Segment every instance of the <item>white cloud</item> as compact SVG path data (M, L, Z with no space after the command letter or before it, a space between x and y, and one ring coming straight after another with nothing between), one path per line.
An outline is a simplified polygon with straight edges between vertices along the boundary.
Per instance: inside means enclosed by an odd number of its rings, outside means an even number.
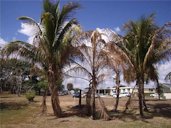
M38 27L37 29L36 25L34 25L26 23L21 23L21 29L18 30L18 32L27 36L28 36L27 42L31 44L33 43L34 36L38 33Z
M118 27L115 27L114 30L118 33L122 30Z
M0 47L2 47L7 44L7 40L6 42L1 36L0 39Z

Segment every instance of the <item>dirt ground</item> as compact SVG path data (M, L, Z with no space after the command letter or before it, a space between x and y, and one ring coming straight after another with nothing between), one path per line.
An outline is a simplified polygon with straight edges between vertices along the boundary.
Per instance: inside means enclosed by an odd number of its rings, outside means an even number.
M124 127L131 128L171 128L171 100L163 100L159 101L155 99L147 99L147 104L149 108L150 112L146 113L147 117L146 119L140 119L137 110L138 106L138 102L135 97L132 102L128 113L124 114L122 112L125 107L125 104L128 98L120 98L119 109L118 113L112 111L115 102L115 98L109 97L103 98L106 106L113 120L108 121L100 120L93 120L89 117L85 116L83 113L84 109L79 109L76 107L74 107L78 105L78 98L74 98L70 95L64 96L60 96L60 104L64 113L64 117L58 119L52 115L52 111L50 97L47 97L47 102L48 110L46 115L40 115L40 106L42 97L37 95L33 103L28 103L24 96L19 97L15 95L11 95L5 94L7 95L0 95L1 110L0 114L1 128L126 128ZM82 98L82 104L86 103L85 102L85 98ZM97 106L98 108L98 101Z

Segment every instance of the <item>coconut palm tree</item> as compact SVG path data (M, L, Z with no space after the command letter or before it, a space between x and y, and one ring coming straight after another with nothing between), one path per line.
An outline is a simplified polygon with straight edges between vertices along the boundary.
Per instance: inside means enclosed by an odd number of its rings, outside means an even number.
M146 106L144 98L144 83L146 79L147 78L151 80L156 80L157 73L154 64L159 63L157 62L163 61L169 59L169 55L171 54L170 39L169 40L170 33L167 28L168 28L169 24L166 24L162 27L158 27L154 22L154 15L151 15L147 17L142 17L140 20L136 21L131 21L126 24L125 25L126 34L124 38L124 42L121 47L123 49L130 59L132 63L136 79L136 83L138 87L139 106L140 114L143 118L143 105L145 105ZM145 75L149 76L145 78Z
M101 36L106 34L101 33L97 30L94 31L85 32L79 36L77 39L78 45L76 46L80 53L80 57L70 60L74 63L73 64L66 72L69 76L74 76L75 72L78 73L79 77L82 76L79 74L83 74L85 80L89 82L89 86L88 97L92 95L91 100L92 101L91 108L91 114L94 120L95 118L96 112L95 95L97 87L100 84L110 75L108 71L114 68L119 67L119 64L121 64L122 60L121 58L125 58L125 54L121 51L120 50L115 43L110 41L106 42ZM107 120L111 117L107 114L107 110L104 103L100 97L98 97L100 105L101 113L101 118L105 118L103 119ZM87 101L88 105L91 102ZM123 63L120 67L124 65Z
M74 64L66 73L72 76L73 76L72 74L73 72L84 73L84 78L86 78L90 83L92 98L91 110L92 118L95 119L96 112L95 97L96 89L99 83L104 80L105 75L101 72L102 70L106 65L107 61L107 57L104 56L100 50L100 48L104 46L100 37L100 34L96 31L92 31L88 32L81 34L81 36L77 38L78 45L76 46L77 48L80 52L80 58L75 59L71 59L71 63L72 61ZM105 109L104 113L105 119L108 120L109 118L109 117Z
M31 44L20 41L11 42L5 49L6 53L12 54L13 53L19 54L19 55L28 60L36 62L40 64L45 72L48 80L48 85L51 92L51 99L53 111L55 116L60 117L62 112L61 109L58 96L58 92L57 85L56 84L61 82L56 82L62 80L62 69L65 63L67 63L67 60L70 56L72 51L74 51L71 45L71 41L75 33L72 31L73 25L77 25L78 24L76 18L70 19L70 14L75 10L79 8L79 5L76 3L69 3L63 6L63 7L60 11L59 5L59 1L55 3L52 3L48 0L44 0L43 4L44 8L41 18L41 21L39 25L34 19L27 17L20 17L19 19L24 21L35 26L35 28L38 32L36 33L32 46Z

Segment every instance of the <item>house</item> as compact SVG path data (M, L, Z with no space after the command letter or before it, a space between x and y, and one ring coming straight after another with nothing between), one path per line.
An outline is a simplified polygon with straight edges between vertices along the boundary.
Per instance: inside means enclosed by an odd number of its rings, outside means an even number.
M167 99L171 99L171 84L163 83L165 84L161 84L161 88L163 93L163 96Z
M103 88L97 89L96 93L100 95L111 95L111 96L116 93L116 87L112 87L114 88ZM120 88L120 93L131 93L133 89L132 87L121 85Z
M96 93L100 95L109 95L113 96L113 94L116 94L116 86L112 88L103 88L97 89ZM138 89L139 88L135 87L135 90L134 87L122 85L120 85L120 91L121 95L123 93L132 93L133 89L134 89L134 93L138 93ZM155 93L156 92L156 88L144 88L144 93L147 93L145 94L150 93L148 94Z

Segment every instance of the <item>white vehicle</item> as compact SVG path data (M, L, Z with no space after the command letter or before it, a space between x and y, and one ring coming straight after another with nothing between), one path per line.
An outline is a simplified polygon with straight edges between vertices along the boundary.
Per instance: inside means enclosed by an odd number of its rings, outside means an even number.
M129 97L130 95L130 93L120 93L119 95L119 99L121 97ZM115 94L114 92L113 97L115 97L116 99L117 95L116 92Z
M156 93L152 93L154 94L150 94L151 97L158 98L159 95Z

